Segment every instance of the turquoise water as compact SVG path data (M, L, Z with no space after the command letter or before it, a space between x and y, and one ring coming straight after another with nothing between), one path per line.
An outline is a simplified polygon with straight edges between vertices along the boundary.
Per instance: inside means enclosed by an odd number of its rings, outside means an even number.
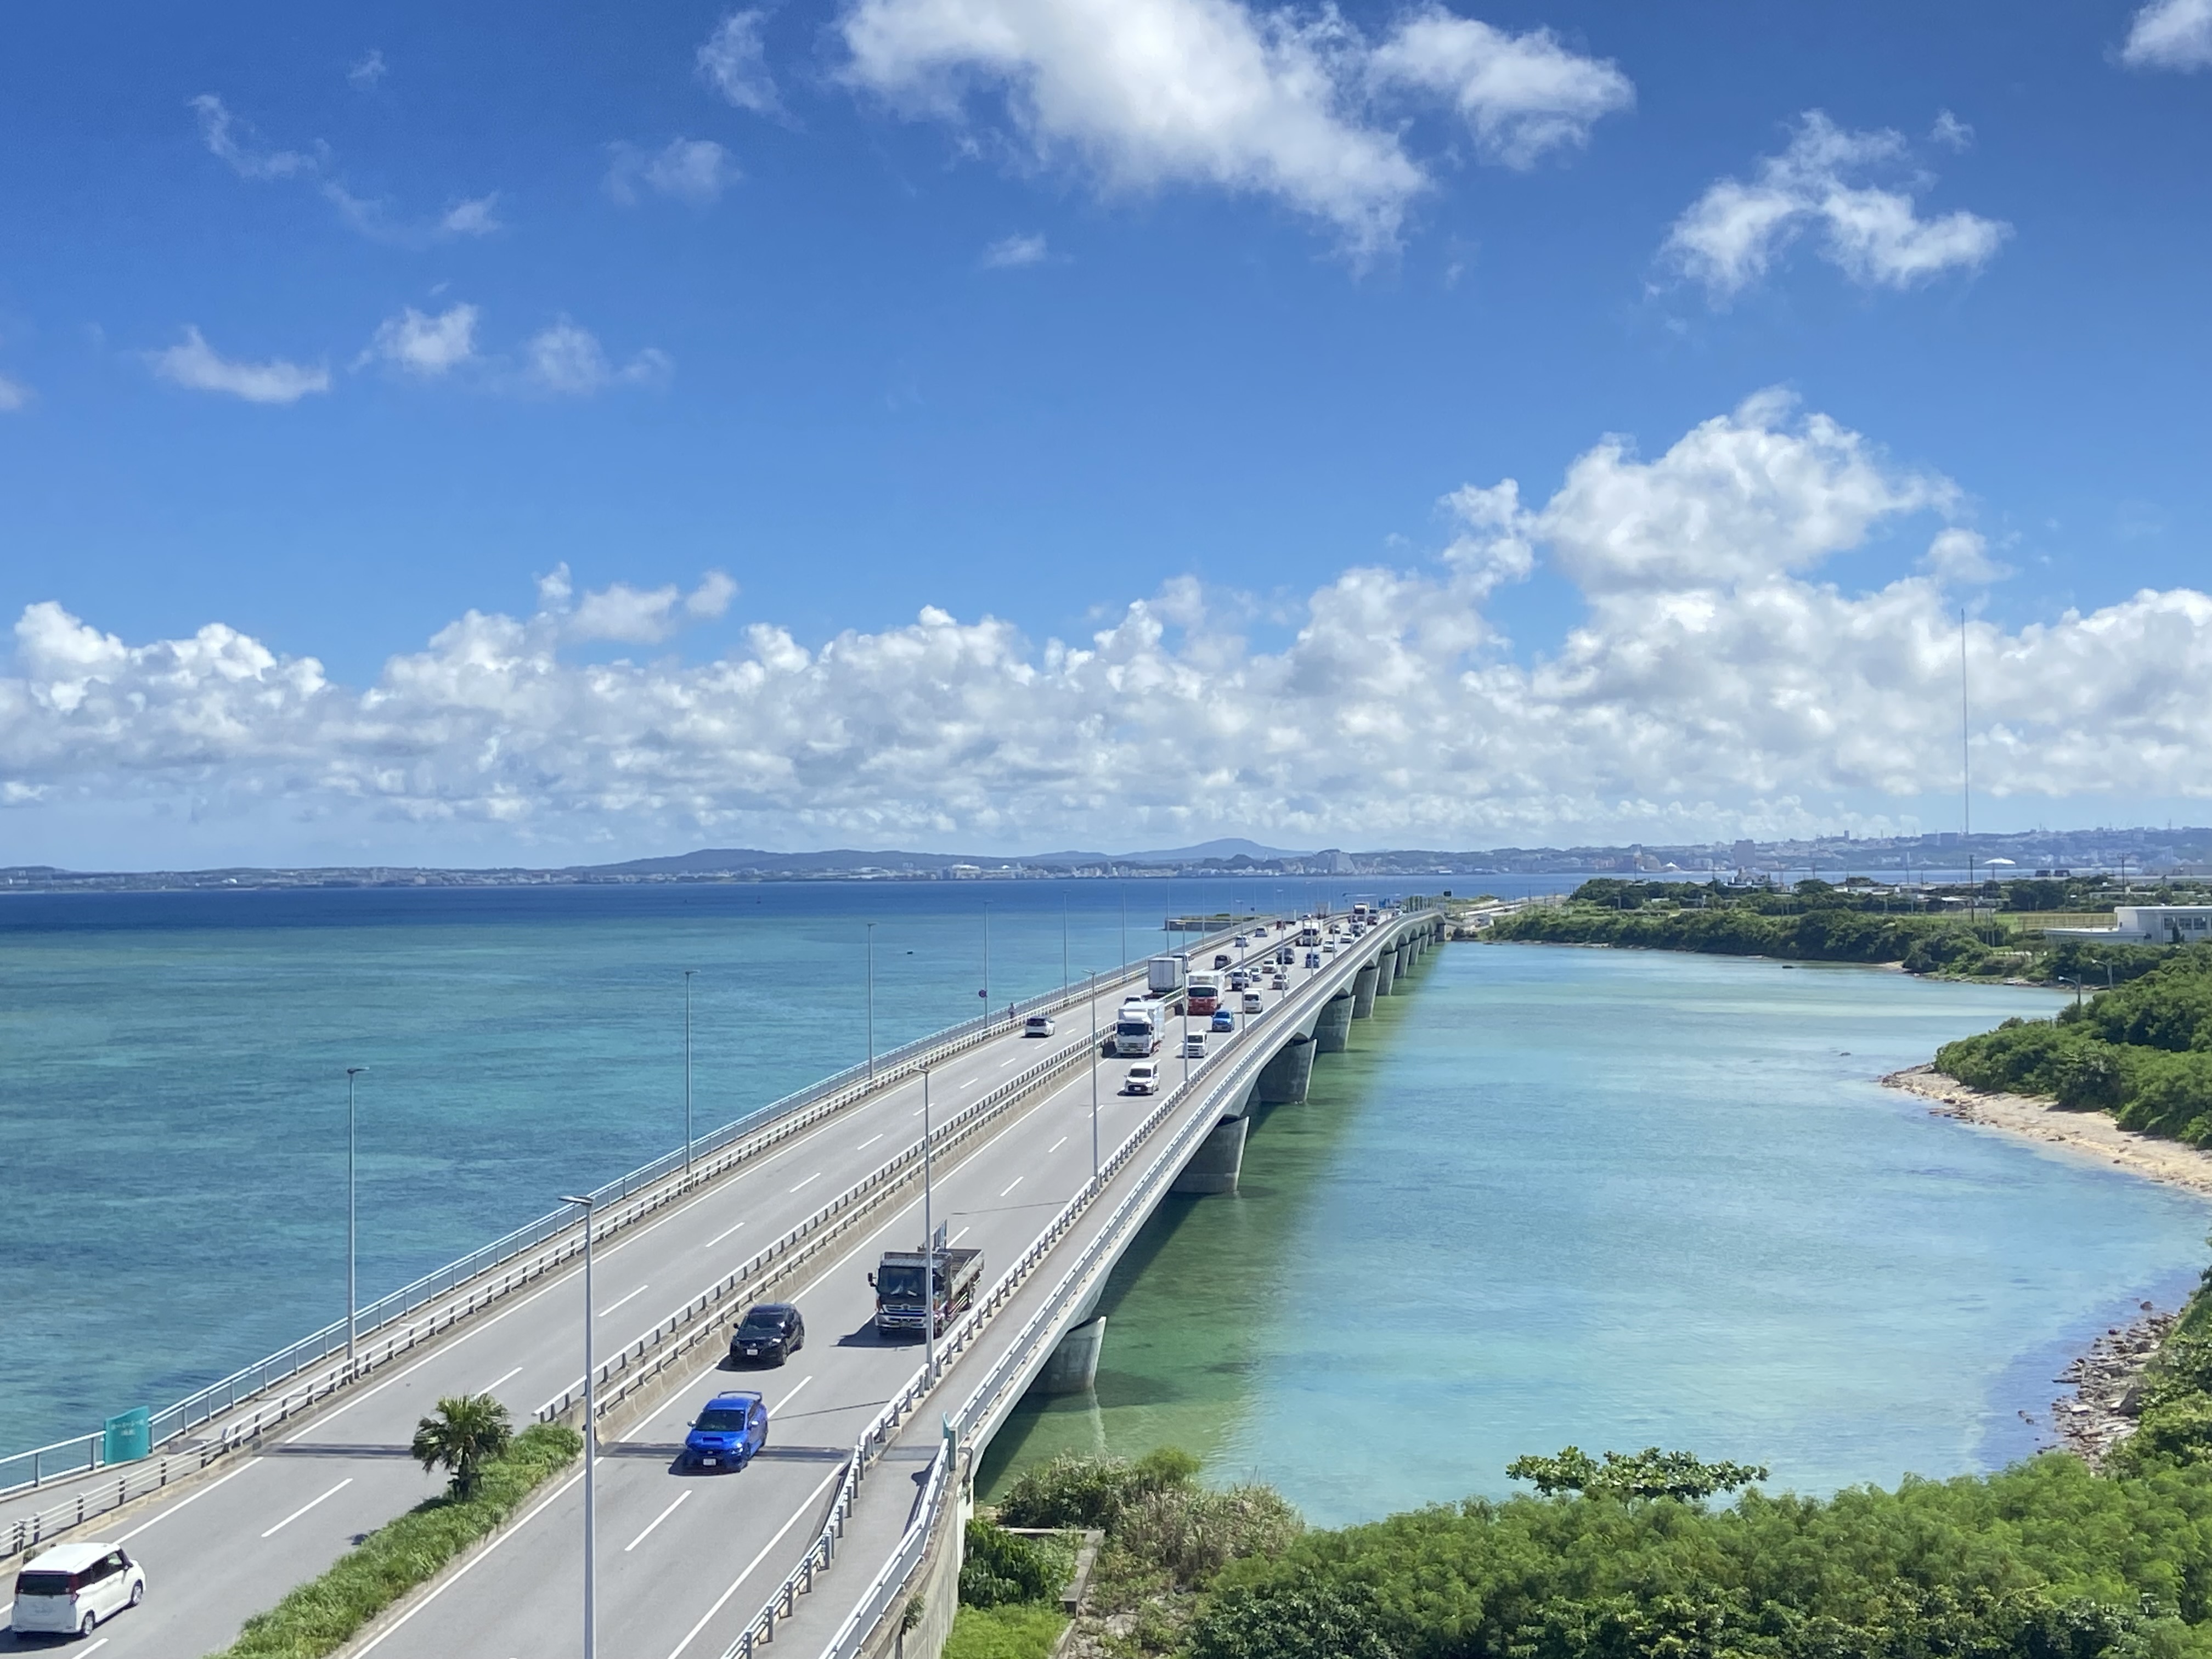
M879 1049L973 1016L987 974L994 1004L1058 986L1065 962L1076 975L1158 950L1169 912L1375 896L1371 882L1191 881L919 883L213 892L0 897L0 1453L92 1430L110 1413L167 1403L344 1315L344 1066L359 1065L360 1283L364 1303L551 1208L557 1194L605 1181L680 1144L684 1133L683 969L695 969L693 1116L702 1129L721 1125L866 1055L867 922L875 921L875 1031Z
M2057 999L2039 991L1918 982L1893 973L1656 953L1460 944L1432 954L1407 989L1354 1029L1353 1051L1319 1060L1310 1101L1269 1112L1251 1132L1239 1196L1177 1200L1152 1224L1109 1289L1107 1340L1096 1395L1025 1407L993 1447L985 1483L1063 1447L1131 1452L1171 1442L1200 1453L1214 1479L1264 1478L1324 1524L1511 1488L1503 1467L1521 1452L1670 1446L1771 1466L1774 1484L1811 1491L1993 1468L2049 1443L2042 1425L2064 1359L2146 1298L2178 1302L2203 1260L2207 1209L2198 1199L1946 1120L1873 1080L2009 1014L2047 1013Z

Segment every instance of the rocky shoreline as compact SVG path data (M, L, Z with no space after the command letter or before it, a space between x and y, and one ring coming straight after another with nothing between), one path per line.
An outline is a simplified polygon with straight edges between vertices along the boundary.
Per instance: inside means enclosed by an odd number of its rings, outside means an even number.
M2066 1149L2150 1180L2212 1198L2212 1153L2121 1128L2105 1113L2067 1110L2045 1099L1978 1090L1923 1064L1881 1078L1882 1084L1928 1099L1932 1114ZM2049 1424L2059 1444L2094 1468L2135 1430L2141 1376L2180 1316L2143 1303L2139 1319L2110 1328L2052 1380L2073 1386L2074 1393L2053 1401Z
M2161 1311L2145 1301L2142 1316L2123 1327L2111 1328L2052 1380L2073 1385L2075 1393L2053 1401L2050 1423L2061 1445L2097 1469L2111 1449L2134 1432L2140 1410L2141 1378L2179 1317L2179 1311Z

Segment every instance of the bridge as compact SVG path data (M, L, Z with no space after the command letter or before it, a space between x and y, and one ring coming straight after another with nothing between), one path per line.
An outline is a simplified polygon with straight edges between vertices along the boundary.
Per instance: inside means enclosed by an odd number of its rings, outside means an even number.
M1108 1337L1097 1304L1113 1266L1167 1194L1234 1193L1253 1107L1304 1101L1316 1056L1344 1049L1350 1031L1443 934L1439 916L1386 912L1304 967L1200 1059L1185 1060L1170 1019L1159 1096L1121 1092L1127 1062L1103 1058L1091 1030L1106 1030L1142 967L1016 1007L1054 1013L1056 1033L1035 1038L1003 1015L910 1044L668 1156L592 1194L592 1306L586 1314L580 1212L557 1212L365 1311L350 1361L336 1326L163 1414L150 1456L99 1465L97 1445L46 1449L45 1467L0 1462L0 1565L64 1536L119 1540L149 1571L148 1601L100 1630L105 1659L205 1654L375 1528L441 1488L407 1455L414 1425L445 1395L491 1392L517 1419L583 1423L582 1330L596 1334L595 1578L600 1652L626 1659L745 1659L770 1641L828 1659L887 1651L917 1611L905 1644L933 1653L954 1610L961 1524L978 1457L1025 1392L1086 1389ZM583 1463L544 1486L494 1538L386 1613L343 1651L359 1659L506 1659L582 1654ZM984 1250L986 1291L940 1336L933 1374L918 1344L878 1338L866 1273L878 1252L921 1242L924 1110L927 1110L931 1205L951 1243ZM677 1457L689 1421L708 1393L757 1387L771 1408L770 1445L739 1475L686 1474ZM769 1297L800 1304L808 1341L781 1370L728 1371L727 1334L745 1305ZM1225 935L1189 948L1194 962L1237 949ZM1249 948L1271 954L1288 936L1273 930Z

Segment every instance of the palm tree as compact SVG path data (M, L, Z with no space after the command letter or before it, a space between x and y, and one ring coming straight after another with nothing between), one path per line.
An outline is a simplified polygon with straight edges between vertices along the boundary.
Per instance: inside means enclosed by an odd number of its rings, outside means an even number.
M441 1398L435 1414L420 1419L410 1450L428 1472L441 1465L451 1473L450 1491L454 1497L465 1500L472 1495L483 1461L506 1451L512 1436L507 1409L489 1394Z

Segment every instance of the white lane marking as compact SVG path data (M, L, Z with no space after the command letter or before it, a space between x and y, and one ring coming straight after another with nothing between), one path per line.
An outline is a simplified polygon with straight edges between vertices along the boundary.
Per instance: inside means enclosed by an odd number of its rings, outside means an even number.
M813 1375L810 1374L792 1388L770 1410L771 1416L782 1411L791 1400L813 1380Z
M841 1468L829 1474L783 1525L672 1650L668 1659L678 1659L796 1523L809 1513L823 1492L844 1473Z
M1007 1196L1019 1185L1026 1176L1018 1176L1013 1182L998 1195L1001 1198Z
M979 1085L981 1080L981 1079L973 1079L959 1086L964 1089L975 1087Z
M1000 1069L1004 1069L1018 1062L1024 1057L1021 1054L1018 1054L1000 1064Z
M518 1365L479 1391L480 1394L489 1394L520 1373L524 1367Z
M112 1638L102 1637L79 1651L79 1659L83 1656L88 1656L107 1645Z
M972 1231L972 1227L963 1227L959 1233L954 1235L948 1242L948 1247L952 1244L957 1244L959 1239L965 1237L969 1231Z
M726 1238L746 1224L744 1221L739 1221L708 1241L702 1249L711 1249Z
M1063 1135L1048 1152L1048 1157L1052 1152L1056 1152L1060 1146L1065 1145L1069 1137Z
M133 1538L164 1519L253 1468L261 1460L252 1459L206 1486L179 1500L116 1540L118 1545Z
M682 1492L624 1547L624 1553L631 1553L641 1544L693 1493L690 1489Z
M519 1522L495 1537L483 1549L438 1583L426 1596L359 1650L356 1659L363 1658L520 1531L582 1479L580 1469Z
M822 1171L817 1171L806 1177L789 1190L793 1194L820 1177Z
M854 1150L859 1151L864 1150L885 1137L883 1133L878 1133L859 1145Z
M635 1290L612 1304L598 1310L598 1316L604 1318L645 1291L650 1285L641 1285Z
M322 1494L301 1507L260 1534L264 1540L308 1512L327 1499L353 1483L354 1477L348 1477Z
M909 1117L921 1116L925 1109L921 1107L917 1107L915 1110L909 1113Z

